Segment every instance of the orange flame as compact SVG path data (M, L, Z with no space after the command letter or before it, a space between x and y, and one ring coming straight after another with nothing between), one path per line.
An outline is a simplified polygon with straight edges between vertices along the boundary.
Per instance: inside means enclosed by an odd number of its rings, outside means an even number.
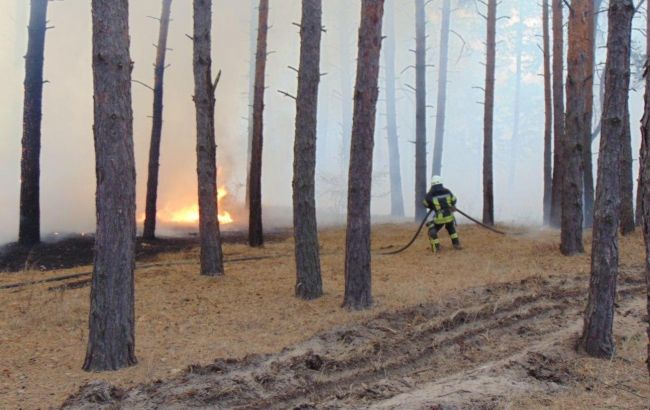
M191 205L188 205L176 210L162 210L157 213L157 217L162 221L169 223L185 225L196 225L199 221L199 209L198 204L195 203ZM218 215L219 224L230 224L234 222L232 215L226 211L220 211ZM218 189L217 200L220 208L222 208L221 204L223 197L224 199L228 194L227 188L223 187ZM140 218L144 221L144 215Z

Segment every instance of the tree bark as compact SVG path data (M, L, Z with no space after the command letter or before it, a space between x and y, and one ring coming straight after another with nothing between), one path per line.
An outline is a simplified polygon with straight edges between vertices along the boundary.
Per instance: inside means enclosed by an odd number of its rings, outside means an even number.
M250 7L251 15L249 39L250 44L249 79L248 102L248 124L247 139L246 180L245 205L246 209L249 209L250 203L250 169L253 133L254 113L254 98L255 84L256 62L256 41L258 28L257 25L258 20L255 14L256 6L256 0L250 0L251 2Z
M642 140L641 147L642 151L641 160L640 179L645 186L646 181L650 181L650 161L647 160L650 156L650 75L649 77L650 62L646 60L645 71L645 80L644 113L641 122L641 130ZM650 318L650 190L643 188L640 192L642 196L641 206L642 210L642 220L645 248L645 274L647 290L647 300L646 304L648 317ZM648 323L647 330L648 343L647 352L647 367L650 376L650 323ZM646 13L646 33L650 33L650 13ZM650 39L646 38L646 55L650 56Z
M592 137L591 124L588 134L583 135L584 139L582 143L583 148L582 152L583 162L583 191L584 214L583 216L584 228L591 228L593 225L594 199L593 157L592 146L593 141ZM593 109L593 92L590 106L591 104L590 113ZM590 118L590 124L593 122Z
M259 7L258 33L257 42L255 84L253 111L253 133L249 180L250 197L249 212L249 245L253 247L259 247L263 245L262 205L262 191L261 187L262 169L263 129L264 96L265 88L265 71L266 67L269 0L260 0Z
M353 86L352 57L352 53L350 45L350 39L353 31L346 30L351 19L349 16L341 16L341 28L339 31L339 63L341 67L340 78L341 116L341 145L340 149L341 171L341 177L344 181L347 177L347 169L349 166L350 142L350 138L352 130L353 100L352 90ZM340 207L342 212L345 205L345 192L342 192Z
M544 77L545 115L544 142L544 159L543 214L543 219L544 225L549 225L551 218L552 192L552 133L553 109L551 79L551 55L550 44L549 21L549 0L543 0L542 6L543 10L543 43Z
M637 195L636 200L635 219L635 223L637 227L643 227L643 204L644 188L645 184L644 179L644 167L646 159L645 158L646 152L645 141L642 137L639 153L639 173L637 179Z
M496 38L496 22L497 4L496 0L488 0L487 5L488 9L487 18L487 30L486 45L487 47L486 60L485 94L484 109L484 138L483 161L483 223L490 225L494 225L494 207L493 184L493 126L494 104L495 80Z
M40 165L43 77L44 55L48 0L31 0L28 46L25 63L22 151L21 166L20 212L19 229L19 244L29 246L40 243Z
M351 143L349 176L348 181L348 213L346 237L345 274L345 292L343 306L350 309L362 309L370 307L372 303L371 284L371 263L370 240L371 226L370 213L373 151L378 85L379 65L382 37L383 0L362 0L361 19L358 41L358 63L355 90L353 124Z
M156 60L154 72L154 85L153 116L149 157L148 174L144 225L143 234L144 239L155 239L156 218L157 208L157 194L159 170L160 147L162 130L163 100L163 89L168 32L169 28L171 4L171 0L163 0L160 20L159 39L158 39Z
M395 55L395 23L394 2L390 0L386 6L386 36L384 50L385 71L387 134L388 143L389 163L391 206L391 215L395 217L404 217L404 207L400 161L399 143L397 127L396 96Z
M552 64L553 108L553 135L554 139L552 195L551 214L551 226L556 227L561 227L562 203L562 195L563 177L565 165L562 161L563 157L562 151L564 143L565 129L564 94L564 42L563 19L563 0L552 0L552 29L553 41Z
M593 224L594 190L593 169L593 161L592 146L594 138L594 133L590 131L589 137L585 135L583 155L583 173L584 201L584 228L591 228ZM592 85L596 74L595 54L596 46L596 36L598 28L598 13L602 0L594 0L593 22L592 39L592 51L594 58L592 65ZM591 106L592 117L591 122L593 123L594 112L593 105L594 100L592 95Z
M625 118L624 123L625 127L625 131L621 136L620 179L620 186L621 190L620 195L621 200L620 209L620 228L621 234L625 236L634 232L635 228L634 199L633 165L631 139L630 120L629 107L629 103L626 99L625 106Z
M212 15L212 0L194 0L193 5L194 12L193 59L194 81L194 99L196 111L197 137L197 165L199 222L201 274L208 276L218 276L224 273L220 231L218 215L216 151L214 118L215 106L215 91L218 79L212 83L211 64L211 37Z
M322 22L322 0L302 0L302 6L300 62L298 78L298 90L296 102L296 114L293 177L293 212L296 270L297 276L295 290L296 296L308 300L320 297L323 294L319 255L319 248L315 202L315 182L318 94L320 78L320 57Z
M615 308L616 284L619 257L617 232L619 220L620 192L620 167L621 141L626 131L627 103L630 78L629 62L630 58L632 21L634 6L631 0L610 0L606 71L605 75L606 87L602 120L602 131L598 171L598 179L594 218L590 287L588 304L586 308L582 342L586 352L593 357L609 358L613 356L615 349L612 331Z
M438 87L436 122L433 160L433 175L441 175L442 171L442 163L443 153L446 109L447 89L448 59L449 38L450 30L451 8L450 0L443 0L442 7L440 34L440 52L438 70Z
M415 186L414 193L415 219L418 223L426 213L425 209L422 205L422 200L426 194L427 188L426 170L427 166L426 161L426 32L425 9L424 0L415 0L416 16L416 98L416 126L415 149Z
M91 284L88 343L83 369L87 371L115 370L136 364L134 325L134 280L136 227L135 214L135 165L133 143L131 87L132 62L129 53L128 0L92 0L93 45L94 131L97 186L96 194L97 222L95 241L94 267Z
M508 186L510 190L514 190L514 186L516 177L517 162L519 147L520 132L521 92L522 70L523 39L524 33L524 24L522 19L523 11L523 5L522 0L519 0L518 9L520 21L518 22L516 32L516 46L515 69L515 87L513 125L513 131L511 143L511 154L509 160L509 181Z
M564 171L562 199L561 252L565 255L572 255L585 252L582 240L583 216L583 153L585 149L585 142L590 141L593 98L593 0L572 0L569 21L569 46L567 59L568 69L566 88L567 102L566 119L566 133L564 137L563 157Z

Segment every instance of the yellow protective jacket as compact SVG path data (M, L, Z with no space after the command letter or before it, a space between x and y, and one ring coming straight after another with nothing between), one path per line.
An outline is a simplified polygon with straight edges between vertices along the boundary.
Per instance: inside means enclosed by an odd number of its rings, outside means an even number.
M431 188L424 199L423 204L426 208L433 210L435 213L433 220L434 223L438 225L442 225L453 222L454 220L453 210L457 202L457 199L449 189L445 188L442 184L431 186Z

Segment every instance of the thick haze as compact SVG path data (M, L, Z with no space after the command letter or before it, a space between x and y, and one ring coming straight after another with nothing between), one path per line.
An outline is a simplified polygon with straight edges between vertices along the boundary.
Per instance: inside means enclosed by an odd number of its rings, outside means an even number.
M41 209L43 234L54 231L77 232L94 230L95 177L92 126L91 23L90 0L70 0L49 3L48 23L56 28L47 31L44 78L49 81L44 88L41 167ZM499 16L510 16L497 23L497 75L495 113L495 204L497 221L535 224L541 221L543 125L543 94L541 40L541 10L537 1L523 1L523 15L518 14L520 0L504 0L499 7ZM478 216L482 208L482 90L484 75L485 21L477 14L484 11L471 0L452 0L453 6L450 43L449 86L442 176L460 199L459 207ZM322 214L342 211L346 164L341 163L341 132L343 120L350 121L352 112L343 113L342 98L351 98L354 79L359 0L324 0L323 73L320 91L317 180L317 204ZM233 198L243 199L246 162L251 0L215 0L213 27L213 71L224 70L217 92L216 135L218 145L219 185L226 185ZM196 203L195 143L191 41L184 35L192 33L192 0L173 0L167 62L172 65L166 70L158 210L174 210ZM292 23L300 20L300 0L271 0L269 47L264 139L263 200L266 207L290 207L295 102L276 91L281 89L295 95L296 75L286 66L298 66L299 30ZM29 2L25 0L0 0L0 185L0 243L17 238L20 166L20 149L24 68ZM398 87L398 120L405 206L408 213L413 214L413 178L415 99L407 85L414 85L414 27L414 0L386 0L395 2ZM161 0L134 0L130 1L131 57L135 62L133 79L151 84L159 22L147 16L160 16ZM137 170L138 218L143 212L153 93L139 84L133 84L134 135ZM378 106L372 209L374 215L386 215L390 211L384 100ZM514 182L511 187L508 176L514 111L517 24L524 22L520 141ZM427 64L438 65L440 0L428 3L428 47ZM435 122L437 67L430 67L427 75L429 170ZM642 98L640 92L631 93L633 149L637 158ZM641 35L634 32L637 47L641 49ZM602 63L605 51L600 49L597 62ZM606 25L604 12L600 22Z

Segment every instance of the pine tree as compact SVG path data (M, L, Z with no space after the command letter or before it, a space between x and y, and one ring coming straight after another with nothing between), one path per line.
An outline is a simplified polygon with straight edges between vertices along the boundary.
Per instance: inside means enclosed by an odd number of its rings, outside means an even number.
M484 108L484 138L483 161L483 223L490 225L494 225L494 205L493 182L493 138L494 104L495 80L496 44L496 22L497 4L496 0L487 0L488 11L487 16L487 31L486 44L487 48L486 61L485 93Z
M564 57L563 0L552 0L552 35L553 39L552 62L553 126L553 168L551 204L551 212L550 225L557 228L561 226L562 202L563 176L565 165L562 161L563 156L562 153L564 142L565 129L564 94Z
M253 110L253 123L251 157L249 176L249 246L258 247L263 245L262 202L262 188L261 184L262 172L263 128L264 99L265 87L265 77L267 53L268 18L269 12L269 0L260 0L259 9L258 30L256 60L255 83Z
M159 37L157 45L157 49L156 60L154 68L154 86L153 91L154 95L153 108L152 126L150 146L145 213L145 219L143 233L143 238L151 240L155 238L157 206L158 177L159 171L160 148L163 122L163 91L164 75L166 67L165 63L167 47L167 39L168 35L172 0L163 0L160 20Z
M31 0L31 5L27 54L25 60L24 101L21 170L19 241L21 245L30 246L40 242L40 160L43 82L44 53L48 0Z
M435 135L433 157L433 175L442 175L442 165L444 140L447 91L448 57L451 13L451 4L450 0L443 0L442 7L440 34L440 52L438 68L438 87Z
M350 309L365 309L372 305L370 236L371 230L370 211L373 153L376 110L378 91L379 64L382 38L382 24L384 0L362 0L361 23L359 31L357 69L354 104L353 127L352 131L348 185L348 215L346 237L345 278L345 292L343 305Z
M593 13L594 7L593 0L572 0L569 18L569 45L567 59L566 101L566 122L564 140L562 151L563 183L562 194L561 243L561 250L564 255L572 255L584 252L584 248L582 240L583 220L583 188L584 180L582 151L587 140L590 144L593 97L593 43L594 27Z
M620 167L621 141L626 131L625 119L627 115L627 105L630 76L630 58L632 19L634 12L634 6L631 0L610 0L608 17L609 22L605 76L605 94L602 118L602 128L594 218L589 297L585 318L582 341L585 350L590 356L608 358L613 356L615 349L613 334L613 329L619 256L617 231L619 223L620 189Z
M389 1L386 5L386 35L383 52L385 64L385 75L387 134L389 159L390 188L391 204L391 215L397 217L404 217L404 206L402 186L401 167L397 121L396 95L395 54L395 24L394 1Z
M416 20L416 47L415 51L416 61L415 67L416 73L416 125L415 148L415 182L414 195L415 219L418 223L425 216L426 210L422 205L422 200L426 194L427 186L426 142L427 137L426 132L426 35L426 26L425 5L424 0L415 0Z
M135 165L133 143L133 118L131 100L131 77L132 63L129 51L128 0L92 0L92 7L92 59L94 94L94 132L97 187L96 191L97 225L96 229L94 266L91 284L88 345L83 369L87 371L115 370L136 364L135 347L134 277L136 228L135 213Z
M544 76L545 114L544 143L544 160L543 211L543 219L544 225L549 225L551 220L552 194L552 134L553 108L552 97L551 74L551 66L550 61L551 57L549 24L549 7L548 0L543 0L542 6L543 10L543 44Z
M318 94L320 78L320 57L322 22L322 0L302 0L302 16L300 30L301 41L296 106L293 181L293 214L296 270L297 276L295 290L296 296L306 299L314 299L323 295L321 275L315 201L316 138L317 130Z
M212 15L212 0L194 0L193 5L194 10L193 59L194 81L194 99L196 111L196 119L197 141L196 145L199 217L199 226L201 274L208 276L218 276L224 274L222 246L218 215L216 149L214 120L215 106L215 92L220 76L212 83L211 64L211 37Z

